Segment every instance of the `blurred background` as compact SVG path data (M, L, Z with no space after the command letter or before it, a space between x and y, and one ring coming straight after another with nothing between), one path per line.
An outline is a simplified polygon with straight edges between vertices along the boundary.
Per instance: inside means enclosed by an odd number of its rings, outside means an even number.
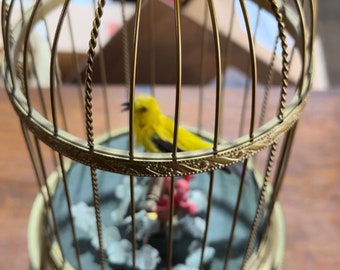
M286 240L285 269L338 269L340 262L338 254L340 247L340 216L338 212L340 205L340 139L340 106L340 57L339 53L340 43L340 2L337 0L319 1L318 6L317 46L314 53L316 62L314 88L302 118L299 123L294 145L280 198L285 216L286 228ZM21 131L19 121L12 108L6 93L1 78L0 85L0 190L0 269L29 269L28 253L26 245L28 218L37 189L35 184L33 171Z
M323 45L327 71L329 79L330 86L336 87L340 85L340 57L339 53L340 37L340 5L339 1L335 0L330 0L326 1L318 1L318 20L317 31Z

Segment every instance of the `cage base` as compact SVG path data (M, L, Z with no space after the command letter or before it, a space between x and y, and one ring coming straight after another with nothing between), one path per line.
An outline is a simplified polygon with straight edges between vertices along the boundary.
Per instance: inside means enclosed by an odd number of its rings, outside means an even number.
M67 239L66 243L62 240L63 248L67 250L63 256L60 246L59 246L50 233L46 231L49 227L47 223L45 205L48 201L47 190L44 186L41 193L37 196L32 208L29 224L28 235L28 243L30 260L32 269L52 269L56 268L71 269L76 265L76 258L69 255L75 253L70 249L74 248L69 232L65 232L64 239ZM246 265L246 269L279 269L283 259L284 241L284 234L283 215L280 207L277 202L273 214L267 237L260 243L256 243L257 248L255 253L251 256ZM68 181L76 186L70 188L71 195L73 190L76 196L71 196L74 203L78 200L91 201L91 191L90 178L84 171L88 172L88 168L81 164L73 162L67 162L64 166L68 175ZM221 192L217 194L219 204L225 205L221 208L226 208L234 209L235 198L239 185L239 180L238 175L225 175L226 173L220 170L215 172L214 189ZM243 210L241 206L242 218L249 221L238 221L238 227L245 227L250 230L253 215L255 209L259 191L258 187L259 183L258 174L249 169L247 173L247 181L244 188L244 197L251 198L250 202L243 203ZM59 196L63 193L62 183L58 180L60 177L60 170L56 169L50 176L47 181L50 193L53 194L54 199L53 203L56 209L63 209L62 214L56 213L59 225L67 223L66 202L65 198ZM230 231L230 224L221 228L215 227L209 231L208 235L214 235L215 243L215 250L219 251L220 246L225 247L228 241L226 237L226 232ZM111 178L106 181L106 186L99 186L99 190L114 190L114 183L118 181L122 182L124 180L118 179L124 176L99 171L101 178ZM228 211L221 209L211 219L211 224L224 224L228 221L232 220L233 211ZM238 247L238 251L245 249L248 237L248 232L239 232L237 228L233 246L242 242L244 243ZM102 136L102 143L121 143L119 139L127 140L127 134L117 134L112 137L111 136ZM209 183L209 173L197 175L192 185L201 188L203 183ZM206 265L206 269L222 269L224 261L222 256ZM232 265L228 264L232 269L238 269L241 265L243 256L242 254L235 258L231 257ZM88 265L92 260L82 258L82 264ZM222 236L214 234L216 230L224 233ZM85 195L81 194L80 188L88 191ZM100 194L105 197L112 197L112 192L110 195L106 194ZM216 216L219 218L224 215L223 220L216 220ZM61 238L63 238L63 228L61 228ZM217 244L216 239L224 239ZM208 242L214 242L214 240L208 239ZM113 202L109 201L111 208ZM161 266L156 269L163 269ZM105 211L105 216L109 212ZM96 266L92 265L90 269ZM110 189L107 188L109 183ZM239 237L243 234L243 238ZM70 250L67 249L69 245Z

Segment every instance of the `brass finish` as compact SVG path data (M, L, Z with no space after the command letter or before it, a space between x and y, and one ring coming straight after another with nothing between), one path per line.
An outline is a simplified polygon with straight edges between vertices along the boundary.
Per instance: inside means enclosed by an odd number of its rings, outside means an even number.
M39 139L55 150L70 158L88 165L92 165L97 168L123 174L139 176L158 176L190 174L213 170L249 158L276 140L292 127L302 111L308 94L309 84L304 84L295 95L290 104L285 105L288 72L287 61L287 46L283 44L283 66L285 67L282 71L282 91L279 114L263 125L254 130L254 118L249 136L245 136L230 142L218 145L210 151L196 151L192 153L178 153L174 159L167 154L156 154L130 153L100 146L94 147L91 142L87 143L83 140L68 133L58 127L54 116L53 125L30 107L28 98L23 95L21 91L15 91L11 93L14 106L25 126L34 132ZM90 95L85 98L88 118L91 113L88 107L92 101ZM255 105L256 84L253 83L253 110ZM92 134L91 119L87 119L88 129L88 134ZM94 58L94 48L89 49L89 61ZM299 81L304 82L309 80L310 74L308 73ZM218 127L215 123L216 129L214 139L216 144L218 139L217 133ZM98 29L93 32L91 44L95 44L95 34ZM89 92L91 87L88 80L85 93ZM310 59L305 59L305 66L311 65ZM133 135L131 132L131 142L130 149L133 149ZM130 93L136 87L132 82ZM18 74L18 78L23 78L25 74ZM8 87L11 88L11 81L7 81ZM217 116L215 122L221 122ZM280 39L285 42L285 35ZM24 84L27 80L20 79ZM132 75L132 81L136 79ZM220 91L217 85L217 93ZM280 23L281 29L284 24ZM217 105L216 110L220 111ZM217 69L221 69L219 64ZM52 93L52 98L56 95ZM17 47L21 46L20 42ZM133 99L134 95L129 98Z
M281 188L299 118L307 102L312 76L312 55L316 16L316 0L224 1L220 0L192 1L175 0L172 4L159 0L137 1L132 4L122 0L115 7L121 17L120 29L102 44L105 18L110 7L104 0L93 1L89 29L81 34L88 46L87 52L77 48L76 27L73 21L72 1L37 0L27 8L21 0L2 1L1 18L4 52L1 71L9 98L20 120L40 191L35 208L40 214L39 222L31 221L40 228L44 227L44 235L38 237L48 248L54 267L72 269L64 253L53 200L57 182L63 185L77 268L82 269L81 254L71 210L74 195L70 190L68 174L74 164L80 164L89 169L99 248L97 262L103 270L107 261L104 248L101 192L98 186L101 180L100 171L128 176L131 225L131 268L137 268L136 205L136 177L153 177L146 198L146 210L155 211L155 203L162 194L164 177L171 177L169 191L169 217L166 231L168 238L165 264L171 270L174 253L175 177L209 172L207 205L199 266L204 268L204 254L208 241L211 212L214 202L216 169L235 169L236 164L240 165L237 199L231 218L231 230L227 232L229 241L225 251L223 269L227 269L231 258L248 171L254 172L259 194L241 269L255 269L263 264L272 269L280 268L283 227L277 197ZM162 103L166 111L171 111L174 120L173 149L171 153L147 153L140 151L135 143L133 100L145 83L149 84L150 92L161 100L166 96ZM185 123L193 131L213 143L211 149L178 152L178 128ZM232 66L242 72L243 100L234 100L239 108L239 115L228 115L228 106L232 106L228 94L234 79L228 76ZM274 39L269 50L259 36L261 22L269 16ZM72 108L66 107L63 93L69 84L75 85L79 95ZM43 72L50 82L42 86L41 67L37 62L43 53L50 70ZM115 105L127 101L132 105L124 123ZM129 138L126 146L104 146L104 140L122 137ZM50 153L56 168L50 177L44 163L46 147ZM97 110L104 110L105 129L96 126ZM59 48L66 35L71 42L69 52L64 52ZM71 124L68 120L68 113L78 114L79 122ZM40 100L31 98L31 90L39 89ZM276 243L275 255L265 256ZM167 92L157 85L159 82L168 84ZM47 49L39 51L38 45L45 45ZM188 91L193 94L189 97L195 102L188 102ZM191 109L186 104L195 104ZM68 64L67 73L63 67Z

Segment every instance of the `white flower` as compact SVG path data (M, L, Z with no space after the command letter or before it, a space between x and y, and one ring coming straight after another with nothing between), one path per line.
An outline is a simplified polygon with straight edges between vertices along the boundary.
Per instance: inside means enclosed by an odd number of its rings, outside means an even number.
M95 210L94 207L90 207L83 201L71 206L71 211L74 221L75 227L79 229L83 232L87 234L88 237L92 237L96 232L97 231L96 226Z
M185 264L189 266L198 268L199 267L202 249L200 248L199 248L194 251L186 258L185 263ZM215 249L212 247L206 246L204 251L203 262L204 263L206 263L212 260L215 254Z
M108 261L113 264L125 265L128 260L128 258L132 256L132 245L127 239L123 239L120 241L113 242L107 247L106 252L108 256Z
M103 248L106 249L109 247L111 243L121 240L121 236L119 230L114 226L104 227L106 226L102 225L102 234L103 244ZM92 246L98 250L99 248L98 234L96 230L96 233L93 235L92 236L91 242Z
M158 220L154 220L149 218L147 214L146 210L143 209L135 214L136 232L136 236L137 240L146 240L154 233L158 232L159 230L159 225L160 227ZM130 231L131 229L131 216L129 216L124 219L123 224L129 224L130 226Z
M178 264L171 269L176 270L196 270L199 268L190 266L183 264Z
M159 254L158 250L147 244L143 245L141 249L136 251L136 264L137 268L142 269L152 270L156 269L157 265L160 261ZM128 262L128 266L132 266L132 258L130 255Z

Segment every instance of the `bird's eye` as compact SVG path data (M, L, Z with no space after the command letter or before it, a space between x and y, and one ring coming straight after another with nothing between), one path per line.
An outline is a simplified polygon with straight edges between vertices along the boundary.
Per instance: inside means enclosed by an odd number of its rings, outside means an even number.
M142 112L146 112L147 111L147 107L143 106L142 106L139 111Z

